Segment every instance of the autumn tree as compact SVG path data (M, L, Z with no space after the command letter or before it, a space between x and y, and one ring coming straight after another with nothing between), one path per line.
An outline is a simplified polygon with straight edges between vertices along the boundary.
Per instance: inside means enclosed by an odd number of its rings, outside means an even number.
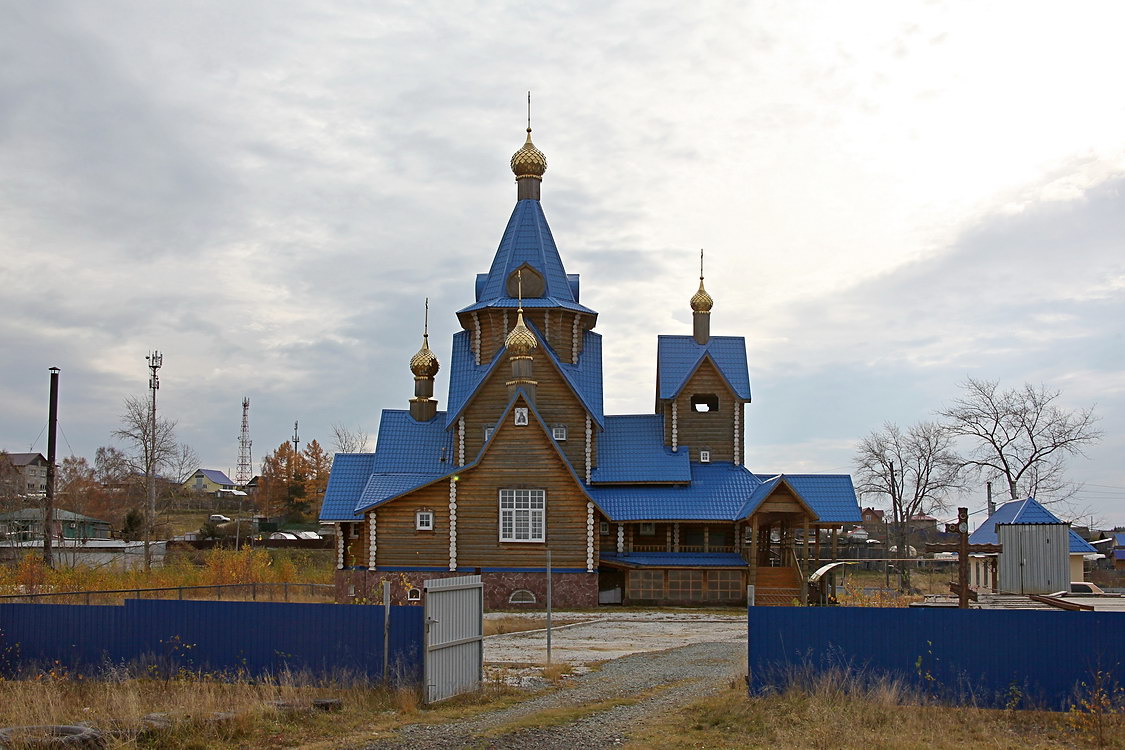
M895 538L899 559L908 557L910 522L915 516L943 511L948 507L950 495L963 488L962 463L954 449L952 433L940 423L923 421L909 427L905 432L897 425L889 422L863 439L858 446L855 459L857 490L863 496L874 495L885 498L891 512L890 532ZM903 588L909 588L908 572L900 565Z
M318 441L314 439L307 444L303 454L308 479L307 488L307 499L310 511L318 510L325 494L332 462L332 456L325 452Z
M257 497L261 512L270 517L283 516L293 521L302 521L307 513L307 489L308 469L304 454L295 450L290 442L286 441L263 459L260 486Z
M1084 454L1084 449L1098 441L1102 434L1097 428L1098 418L1091 407L1080 409L1065 409L1057 403L1062 391L1026 383L1020 388L1000 390L998 382L969 378L962 385L962 396L938 413L946 420L952 434L966 439L972 448L962 459L962 464L989 479L997 479L1007 483L1010 500L1033 496L1043 502L1059 501L1073 494L1074 487L1065 478L1066 458Z

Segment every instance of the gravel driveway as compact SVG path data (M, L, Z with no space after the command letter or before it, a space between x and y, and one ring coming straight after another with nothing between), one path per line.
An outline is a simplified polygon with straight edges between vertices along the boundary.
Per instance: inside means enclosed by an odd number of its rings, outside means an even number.
M365 750L408 748L420 750L489 749L581 750L619 746L627 741L629 728L647 719L699 698L741 679L745 672L745 619L735 623L732 618L682 618L634 619L626 623L611 617L598 617L599 623L565 628L554 634L553 641L593 644L616 629L614 643L631 640L633 653L607 662L598 669L566 680L562 686L513 706L453 724L415 724L400 729L393 738L368 745ZM569 723L541 729L506 729L506 725L545 711L584 707L590 710ZM493 657L504 652L503 643L535 638L536 634L491 637L487 652ZM611 652L589 649L584 652L599 661ZM628 705L596 705L617 699L629 701ZM581 652L573 648L565 653L574 658ZM649 646L666 650L645 651Z

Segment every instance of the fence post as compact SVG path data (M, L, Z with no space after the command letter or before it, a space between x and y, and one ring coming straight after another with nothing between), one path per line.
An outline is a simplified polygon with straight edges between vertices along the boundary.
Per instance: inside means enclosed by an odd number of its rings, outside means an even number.
M216 585L217 599L218 600L222 600L222 585Z
M383 646L383 678L384 682L388 680L389 676L389 658L391 623L390 614L391 601L390 582L385 580L382 583L382 592L384 623Z
M178 599L182 601L183 599L183 587L182 585L178 587Z
M252 600L256 601L256 582L252 582L251 584L252 596Z
M747 606L750 607L755 606L755 585L747 585Z
M289 602L289 586L288 582L283 582L284 601Z
M88 607L91 603L90 598L90 592L86 592L85 598L85 602Z

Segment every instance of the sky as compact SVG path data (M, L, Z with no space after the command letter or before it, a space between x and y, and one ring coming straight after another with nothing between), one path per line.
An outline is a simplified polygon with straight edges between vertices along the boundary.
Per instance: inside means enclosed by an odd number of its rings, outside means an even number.
M527 90L532 90L534 142L549 158L542 203L568 272L582 274L582 302L601 313L607 414L652 412L657 334L689 334L699 248L706 248L713 334L746 336L754 399L747 413L747 463L753 471L851 472L857 441L887 421L905 425L934 417L968 377L1059 388L1064 407L1095 407L1105 437L1069 465L1069 477L1083 483L1072 514L1125 526L1125 98L1120 96L1125 8L1119 2L1045 3L576 2L563 4L275 1L43 1L0 4L0 448L46 452L48 366L61 367L60 453L89 456L111 441L125 397L147 395L146 353L163 352L159 408L208 467L234 472L243 397L248 396L255 463L293 434L331 444L331 424L361 427L375 436L381 408L405 408L414 385L406 363L420 344L424 297L430 297L431 346L447 365L456 310L472 302L474 275L487 270L516 197L508 159L524 140ZM976 511L985 503L981 482L960 500ZM443 400L448 372L441 372L435 390Z

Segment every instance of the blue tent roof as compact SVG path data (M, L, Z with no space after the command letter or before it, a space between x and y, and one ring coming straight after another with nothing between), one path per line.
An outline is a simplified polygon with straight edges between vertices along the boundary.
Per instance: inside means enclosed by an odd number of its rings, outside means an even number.
M670 399L676 396L704 359L709 357L735 394L741 399L750 400L751 395L744 338L727 336L711 337L706 345L697 344L693 337L661 335L658 339L657 366L659 399Z
M321 509L320 520L325 522L358 520L354 510L356 503L369 479L375 459L375 453L337 453L334 457Z
M577 278L566 273L540 202L536 200L519 200L516 204L496 252L489 272L477 281L477 302L458 312L465 312L490 307L515 307L518 301L507 294L507 281L511 274L526 263L543 276L545 287L543 298L524 298L524 308L543 307L556 307L593 314L597 314L578 303L578 287Z
M603 551L600 556L602 562L619 564L631 567L746 567L747 563L741 556L735 553L676 553L672 554L662 553L630 553L620 554Z
M675 452L663 445L664 439L663 417L659 414L615 415L605 417L605 430L599 434L597 443L598 461L591 478L593 483L666 482L689 482L691 478L689 451L685 449Z
M1011 501L1001 506L969 536L969 544L999 544L997 526L1001 524L1067 525L1042 505L1032 498L1024 500ZM1074 531L1069 530L1069 550L1071 554L1096 553L1095 549Z

